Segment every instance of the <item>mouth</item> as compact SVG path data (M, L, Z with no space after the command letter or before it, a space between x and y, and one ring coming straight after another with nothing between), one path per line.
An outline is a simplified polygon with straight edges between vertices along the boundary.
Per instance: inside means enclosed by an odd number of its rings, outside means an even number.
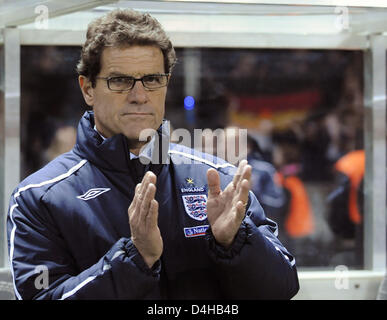
M126 116L152 116L152 113L138 112L131 112L129 113L124 113L121 115Z

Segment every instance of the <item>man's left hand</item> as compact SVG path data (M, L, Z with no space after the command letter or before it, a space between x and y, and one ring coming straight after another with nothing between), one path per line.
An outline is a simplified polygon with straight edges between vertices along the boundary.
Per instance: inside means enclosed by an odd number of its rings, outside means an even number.
M227 249L231 245L245 216L246 208L250 186L251 172L251 166L247 164L247 160L242 160L239 165L236 173L233 179L223 191L221 191L220 184L220 178L218 172L212 168L207 171L208 190L207 211L207 217L211 227L212 233L218 243Z

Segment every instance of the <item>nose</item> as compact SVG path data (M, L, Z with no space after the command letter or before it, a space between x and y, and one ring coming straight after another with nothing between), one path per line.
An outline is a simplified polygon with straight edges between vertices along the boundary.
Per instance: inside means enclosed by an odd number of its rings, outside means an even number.
M128 93L128 97L129 103L134 104L145 104L147 101L148 103L148 96L146 91L141 81L137 81L134 86Z

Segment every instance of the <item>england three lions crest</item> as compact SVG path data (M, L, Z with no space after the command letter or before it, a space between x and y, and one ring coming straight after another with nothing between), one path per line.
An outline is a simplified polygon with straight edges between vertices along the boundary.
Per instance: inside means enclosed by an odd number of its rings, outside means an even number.
M203 194L199 194L201 195L182 195L182 197L186 212L190 217L196 220L202 221L206 219L207 217L207 207L206 209L207 201L207 196Z

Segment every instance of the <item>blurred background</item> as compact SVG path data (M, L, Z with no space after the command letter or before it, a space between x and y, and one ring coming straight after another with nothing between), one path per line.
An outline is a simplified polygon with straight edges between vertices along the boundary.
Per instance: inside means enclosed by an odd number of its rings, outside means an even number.
M81 95L75 70L88 23L94 18L118 7L128 7L151 13L159 20L170 35L176 49L178 62L173 72L168 91L165 116L173 129L184 128L193 133L193 129L227 130L232 128L247 129L247 157L253 168L253 190L269 217L279 224L279 238L296 257L301 287L296 299L376 299L386 268L386 106L387 5L377 1L348 1L346 6L329 1L314 1L315 5L306 5L306 1L71 1L21 1L2 1L0 15L0 173L1 260L4 279L9 279L9 274L4 226L10 193L20 181L60 154L70 150L75 143L77 122L88 108Z

